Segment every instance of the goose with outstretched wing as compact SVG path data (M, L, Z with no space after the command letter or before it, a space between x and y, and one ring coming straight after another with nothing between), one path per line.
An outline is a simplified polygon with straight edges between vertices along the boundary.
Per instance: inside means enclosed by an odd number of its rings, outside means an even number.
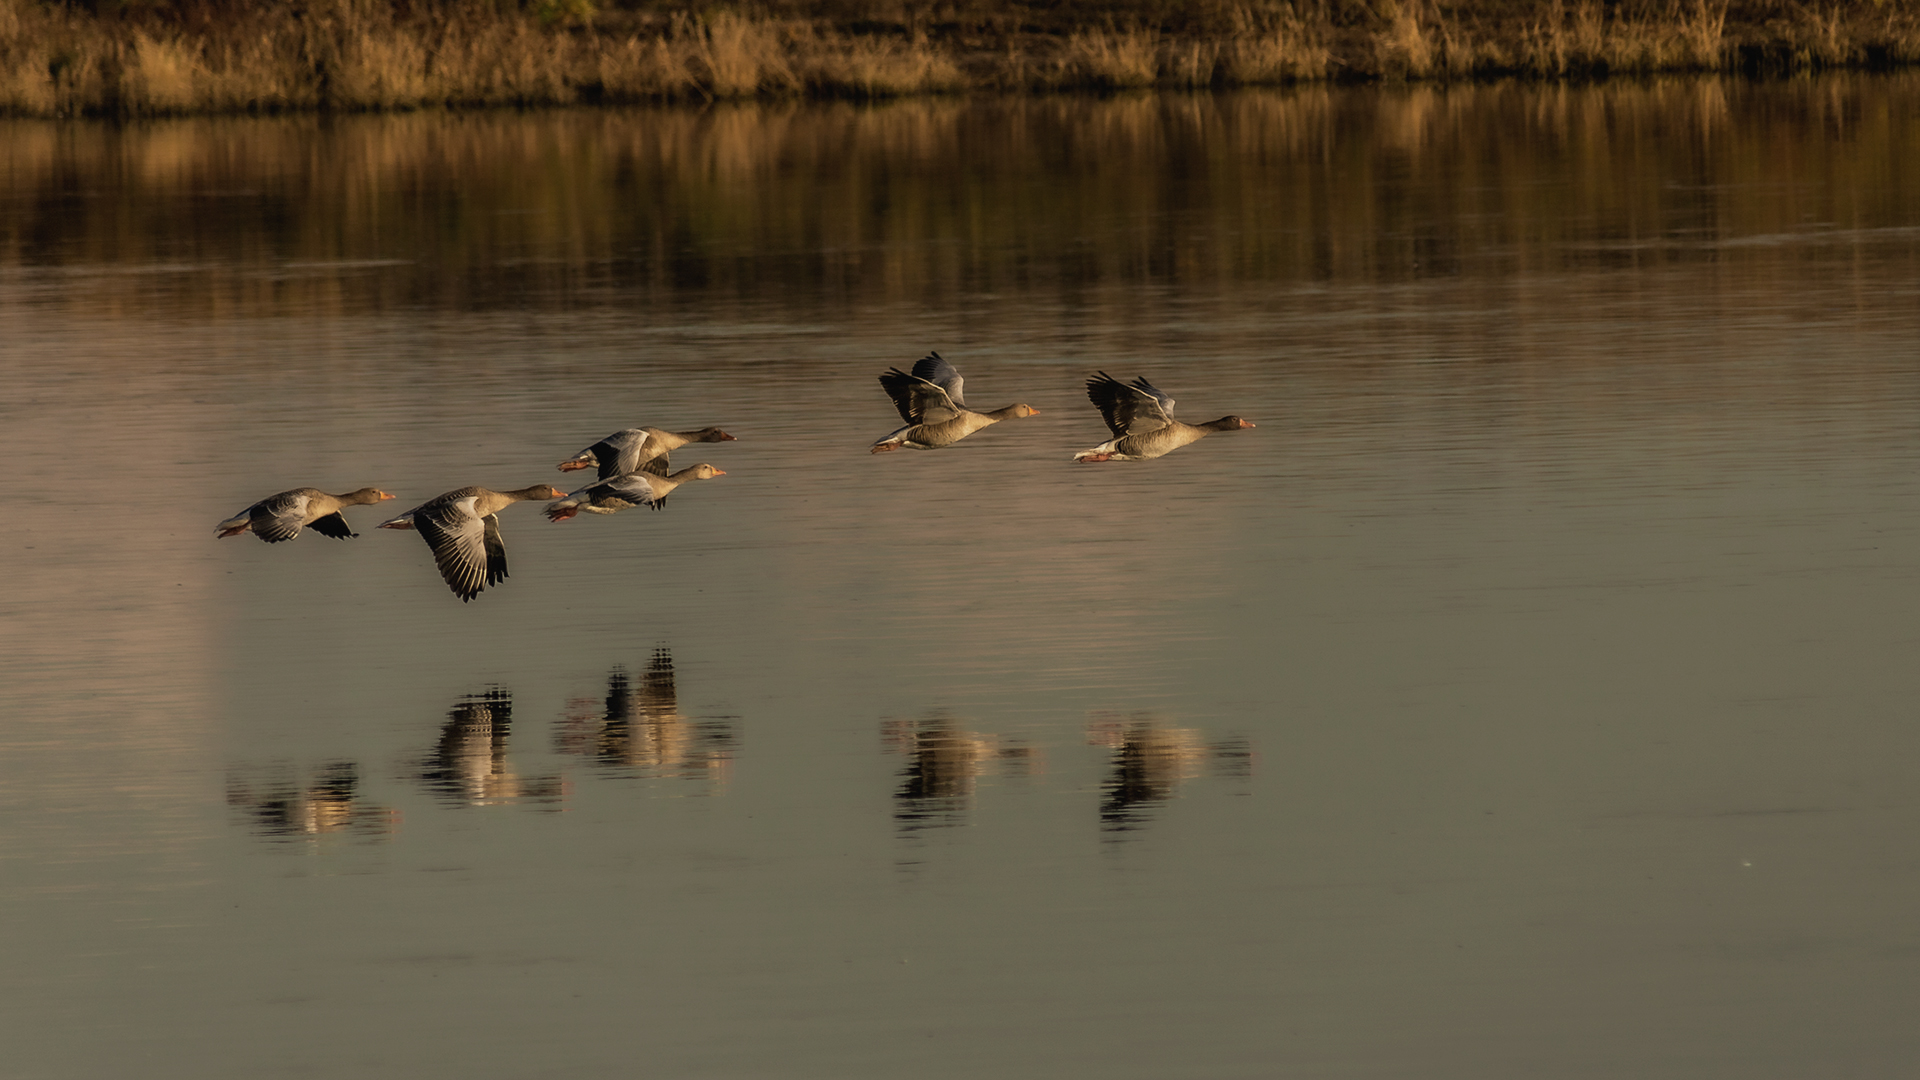
M693 431L674 432L654 427L626 428L613 433L558 465L561 472L596 467L598 479L605 480L642 470L657 476L667 476L670 451L695 442L737 441L736 437L717 427L709 427Z
M894 367L878 378L906 424L873 444L870 453L881 453L904 447L912 449L936 449L950 446L976 431L1006 419L1035 415L1040 411L1022 402L989 412L974 411L965 405L963 391L964 381L955 368L935 351L914 364L910 373Z
M727 473L709 464L703 463L666 476L641 471L600 481L571 493L547 506L544 513L554 522L569 520L582 511L600 514L610 514L640 505L659 511L663 508L669 493L688 481L712 479Z
M1154 459L1215 432L1252 428L1257 425L1232 414L1201 425L1189 425L1173 419L1174 399L1142 377L1125 384L1102 371L1087 380L1088 397L1100 412L1114 438L1105 443L1074 455L1074 461L1089 462Z
M375 488L364 488L342 495L333 495L308 486L280 492L259 501L218 524L216 534L220 539L250 532L264 542L273 543L294 539L305 527L337 540L356 537L340 511L347 506L371 504L392 499L393 495Z
M380 524L379 528L417 531L427 543L445 583L465 603L487 588L508 578L506 552L499 528L497 512L520 501L564 498L565 494L546 484L510 491L495 491L477 486L463 487L443 494L402 515Z

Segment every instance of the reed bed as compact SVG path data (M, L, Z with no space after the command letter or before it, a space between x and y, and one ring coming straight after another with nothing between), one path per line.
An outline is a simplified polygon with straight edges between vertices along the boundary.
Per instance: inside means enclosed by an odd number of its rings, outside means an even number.
M870 99L982 90L1043 91L1254 86L1325 80L1453 80L1511 77L1560 79L1681 71L1788 71L1832 67L1889 67L1920 63L1920 6L1870 0L1211 0L1176 6L1127 0L1088 4L1071 15L1039 6L953 3L938 22L898 3L823 0L745 11L659 7L599 8L590 0L318 0L306 5L243 5L231 0L102 0L98 9L36 0L0 0L0 114L48 116L396 109L796 97Z

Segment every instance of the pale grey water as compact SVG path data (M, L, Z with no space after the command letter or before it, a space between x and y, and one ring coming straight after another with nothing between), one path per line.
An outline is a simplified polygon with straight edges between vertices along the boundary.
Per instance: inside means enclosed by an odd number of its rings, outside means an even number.
M0 136L0 435L8 523L0 554L0 895L2 1076L1881 1077L1916 1064L1920 588L1920 101L1909 78L1730 83L639 113L9 127ZM502 513L513 577L464 606L444 589L419 538L371 525L452 486L565 482L553 465L614 428L724 426L741 440L677 452L729 475L676 493L668 510L548 524L532 506ZM1193 421L1235 411L1259 423L1146 464L1073 465L1105 433L1079 386L1095 370L1152 377ZM896 422L873 377L933 347L957 364L975 405L1041 408L938 453L866 454ZM398 501L348 510L358 540L214 541L212 524L265 494L300 484L386 487ZM609 681L654 687L623 719Z

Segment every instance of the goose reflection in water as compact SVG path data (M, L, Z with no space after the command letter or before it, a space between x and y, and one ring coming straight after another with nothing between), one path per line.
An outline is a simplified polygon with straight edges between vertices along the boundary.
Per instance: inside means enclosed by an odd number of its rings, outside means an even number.
M729 719L691 720L679 713L674 668L670 649L656 649L647 667L636 680L618 666L609 675L603 704L586 697L571 700L556 740L560 752L590 757L606 765L632 770L643 776L703 780L710 795L723 787L738 741L734 726Z
M431 789L450 802L461 805L490 805L508 803L557 803L566 797L566 782L562 776L523 777L514 772L508 758L512 705L511 692L497 688L459 700L450 711L434 754L424 761L419 777Z
M1237 738L1208 743L1196 729L1167 726L1143 713L1125 721L1109 714L1097 716L1088 726L1088 742L1113 750L1108 778L1103 782L1099 814L1103 833L1124 833L1141 829L1160 805L1177 796L1181 783L1204 776L1224 778L1251 776L1252 752L1247 739Z
M270 838L313 838L336 833L376 839L388 837L399 828L399 812L390 808L365 804L357 798L358 770L353 762L335 762L315 768L306 777L298 776L291 767L276 768L273 775L248 780L237 769L229 773L226 803L246 815L255 831Z
M918 721L888 720L882 724L882 738L890 750L907 755L900 788L895 793L895 819L903 834L962 824L981 777L994 770L1009 776L1027 776L1040 771L1040 760L1034 748L1016 743L1002 744L998 738L964 730L951 716L937 711Z

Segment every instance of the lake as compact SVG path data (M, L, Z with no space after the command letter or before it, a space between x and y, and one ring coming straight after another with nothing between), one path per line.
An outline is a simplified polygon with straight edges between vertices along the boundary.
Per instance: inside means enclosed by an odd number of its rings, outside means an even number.
M1918 1061L1920 663L1920 75L1557 86L1365 87L1199 96L943 99L872 105L0 124L0 454L8 463L0 578L0 889L6 1077L1530 1077L1891 1076ZM677 491L666 509L548 522L535 503L499 514L512 576L463 605L417 535L373 526L448 489L572 483L555 465L613 431L639 424L737 435L672 453L727 474ZM868 453L899 421L876 377L934 350L956 365L971 406L1038 408L937 452ZM1083 389L1097 371L1152 380L1191 423L1233 412L1255 422L1150 462L1074 463L1109 434ZM359 538L214 539L215 523L277 490L393 492L344 514Z

